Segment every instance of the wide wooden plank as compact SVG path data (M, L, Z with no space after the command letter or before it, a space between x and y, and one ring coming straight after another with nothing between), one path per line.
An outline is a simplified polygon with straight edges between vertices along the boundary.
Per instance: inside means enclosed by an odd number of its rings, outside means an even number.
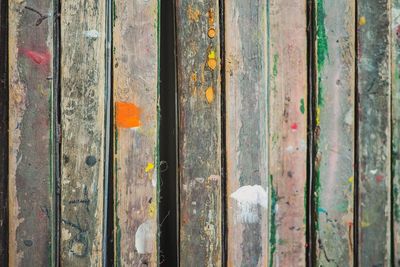
M317 245L316 261L318 266L353 266L353 241L354 171L354 114L355 106L354 102L355 92L355 1L343 0L332 1L328 0L316 0L316 15L317 37L316 43L317 95L316 112L315 116L317 156L315 160L315 166L317 170L317 185L315 198L317 213L317 225L316 229Z
M391 181L390 154L391 150L390 105L390 47L390 14L389 9L391 1L387 0L372 1L368 0L359 0L358 5L358 96L358 115L359 121L358 140L359 194L359 214L358 218L359 236L359 245L358 249L360 266L390 266L390 189Z
M392 165L392 209L391 214L393 222L393 227L392 231L393 237L393 259L392 259L396 266L400 266L400 142L399 144L400 136L400 0L393 0L391 4L391 15L392 19L391 24L391 71L392 91L391 102L392 112L391 116L392 130L392 151L391 155Z
M222 257L221 242L221 98L220 71L220 42L219 9L217 0L198 1L192 0L178 0L176 4L177 38L177 61L179 121L179 127L178 134L179 138L180 220L180 266L220 266Z
M9 5L9 79L10 83L9 102L9 224L9 266L48 266L54 264L54 243L52 239L54 228L53 186L52 159L52 148L55 144L53 138L52 115L55 110L52 105L53 99L52 68L53 48L53 2L49 0L24 1L10 0Z
M267 1L263 0L250 1L234 0L225 2L225 42L226 68L225 72L226 82L226 123L227 201L228 227L227 232L228 266L267 266L268 260L268 165L267 74Z
M103 193L105 176L104 171L105 104L105 98L107 91L105 79L105 39L106 35L105 26L105 1L64 0L62 3L61 18L61 124L62 132L61 163L61 266L100 266L104 247L102 243L103 227Z
M269 266L305 266L305 251L306 247L305 234L306 229L305 224L306 215L305 204L307 174L306 170L307 152L307 59L306 0L271 0L268 17L269 31L269 100L270 149L269 170L271 183L270 196L270 229L269 233L270 249Z
M8 3L5 1L1 1L0 6L0 36L2 36L3 40L0 44L0 140L2 140L2 146L0 146L0 262L6 265L8 264L8 189L8 41L7 43L8 25Z
M113 31L114 71L114 123L115 127L114 140L114 161L115 223L114 227L115 241L115 266L157 266L158 256L158 187L159 167L158 160L158 70L159 66L158 41L158 0L145 1L137 0L131 1L115 0L115 18Z

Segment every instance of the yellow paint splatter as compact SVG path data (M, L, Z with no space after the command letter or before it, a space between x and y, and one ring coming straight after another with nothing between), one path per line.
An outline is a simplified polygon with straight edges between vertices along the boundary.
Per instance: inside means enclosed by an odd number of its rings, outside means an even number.
M366 24L366 18L363 16L361 16L359 20L359 25L362 26Z
M147 173L154 169L154 164L152 163L148 163L145 169L146 174Z
M316 125L319 126L320 124L320 109L318 106L316 109Z
M214 38L216 36L216 32L214 28L210 28L208 31L208 37L210 38Z
M354 181L354 177L352 176L350 177L349 177L348 181L349 183L353 183Z
M365 221L362 221L361 223L361 227L364 228L370 226L370 223Z
M206 97L208 103L212 103L214 100L214 91L212 87L208 87L205 93Z
M209 59L215 59L216 58L216 54L214 50L211 50L208 56Z
M208 59L207 64L209 68L213 70L215 69L217 65L216 54L214 50L211 50L208 56Z
M157 201L152 201L152 203L150 204L148 212L149 212L149 216L150 218L154 218L156 213L156 207L157 209L156 202Z

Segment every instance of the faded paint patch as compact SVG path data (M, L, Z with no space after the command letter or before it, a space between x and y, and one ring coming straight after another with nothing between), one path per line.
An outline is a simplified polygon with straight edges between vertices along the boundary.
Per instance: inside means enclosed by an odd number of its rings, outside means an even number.
M136 106L136 105L132 103L120 102L116 102L116 123L117 127L124 128L133 128L141 126L140 116L141 112L140 108Z
M264 208L268 208L268 193L264 189L264 188L259 185L255 185L251 186L247 185L241 187L229 196L236 200L238 204L239 210L239 216L240 222L245 223L255 223L259 221L258 208L260 206Z
M149 220L147 220L147 221L141 224L138 228L135 235L135 245L136 249L139 254L148 254L152 253L153 249L153 243L156 237L156 236L153 231L153 223Z
M100 35L100 33L96 30L88 30L90 31L85 31L84 33L85 37L93 39L97 39Z

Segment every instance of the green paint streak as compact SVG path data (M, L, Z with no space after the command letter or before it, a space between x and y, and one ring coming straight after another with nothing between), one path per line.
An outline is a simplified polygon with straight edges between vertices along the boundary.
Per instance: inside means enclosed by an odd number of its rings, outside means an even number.
M324 0L318 0L317 3L317 57L318 79L318 97L317 101L319 106L324 106L323 92L323 88L321 84L321 71L325 63L328 58L328 41L325 26L325 18L326 16L324 6Z
M304 99L303 97L300 101L300 110L303 115L305 112L305 106Z
M276 250L276 241L277 243L276 236L276 221L275 223L276 217L276 206L278 199L277 193L276 192L273 186L273 177L271 174L270 176L271 200L270 225L270 227L269 244L270 242L270 253L269 266L272 267L273 265L273 257Z
M278 71L278 67L279 55L276 53L273 58L273 77L277 77Z

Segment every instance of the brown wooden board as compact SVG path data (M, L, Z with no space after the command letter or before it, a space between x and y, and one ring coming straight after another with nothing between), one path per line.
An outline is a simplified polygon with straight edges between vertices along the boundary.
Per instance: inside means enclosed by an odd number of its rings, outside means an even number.
M226 68L225 72L226 82L226 132L227 190L227 209L228 219L227 232L228 266L267 266L268 260L268 157L267 71L267 1L263 0L251 1L234 0L225 2L225 56Z
M8 14L9 22L9 79L10 83L9 102L9 223L9 266L48 266L54 264L54 243L52 239L54 232L53 182L52 163L52 148L55 144L53 139L52 116L54 111L53 102L52 68L53 48L53 6L51 0L24 1L10 0Z
M358 97L358 116L359 122L358 137L358 165L359 175L358 179L359 189L358 221L359 233L358 237L359 241L358 246L359 262L360 266L390 266L390 196L391 174L390 162L391 158L390 119L390 99L391 95L390 66L390 14L389 9L391 1L385 0L374 1L364 0L359 0L357 4L358 8L357 26L358 30Z
M7 25L8 25L8 1L1 1L0 6L0 36L4 39L0 44L0 139L2 144L0 147L0 262L6 265L8 264L8 196L8 44L7 39L8 29Z
M180 0L176 1L177 41L178 110L179 118L179 159L180 199L179 203L180 213L180 266L220 266L222 257L221 230L221 96L220 69L220 41L219 8L217 0L198 1L192 0Z
M104 249L102 242L103 229L103 193L105 176L104 171L105 105L105 98L107 91L105 79L105 39L106 35L105 24L105 1L62 0L61 21L61 118L62 138L61 161L61 266L101 266Z
M269 34L269 114L269 170L271 186L269 192L270 196L269 249L269 266L305 266L306 244L305 235L307 176L306 166L307 156L307 63L306 0L271 0L269 4L268 20Z
M355 1L343 0L332 1L328 0L316 0L316 62L317 78L316 115L315 113L317 155L315 161L317 185L315 198L317 211L316 244L317 251L316 260L318 266L353 266L354 227L353 227L354 185L354 116L355 106L354 102L355 92L355 54L356 50L355 41Z
M114 82L114 161L115 223L114 227L115 243L115 266L158 266L158 196L159 178L158 139L158 70L159 66L158 39L158 0L141 1L137 0L131 1L115 0L114 5L113 49L114 53L113 72Z

